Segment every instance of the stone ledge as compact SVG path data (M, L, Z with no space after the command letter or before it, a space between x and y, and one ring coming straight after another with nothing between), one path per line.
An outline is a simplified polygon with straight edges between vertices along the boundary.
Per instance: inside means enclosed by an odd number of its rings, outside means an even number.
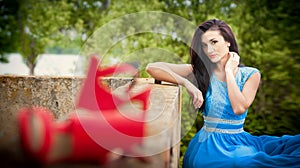
M7 158L6 162L14 162L8 167L13 167L14 164L23 163L27 161L22 160L23 156L20 150L17 124L15 119L17 112L21 107L33 105L47 107L52 111L57 119L61 118L74 110L74 103L84 77L73 77L17 76L0 76L0 98L2 101L0 105L0 152L1 160ZM167 149L174 148L171 150L166 150L151 157L154 161L150 164L146 164L130 158L101 167L115 167L118 165L124 165L121 167L178 167L179 151L179 146L180 130L180 89L178 86L167 84L158 85L154 84L154 80L150 78L137 78L136 92L142 88L144 84L151 84L153 87L150 99L151 103L146 116L152 118L151 122L147 122L146 129L148 135L152 135L161 134L152 140L151 138L146 142L148 147L162 145ZM132 81L132 78L106 78L105 80L110 87L115 89ZM68 167L68 165L64 165L61 167ZM82 167L86 167L87 165L84 166L76 165Z

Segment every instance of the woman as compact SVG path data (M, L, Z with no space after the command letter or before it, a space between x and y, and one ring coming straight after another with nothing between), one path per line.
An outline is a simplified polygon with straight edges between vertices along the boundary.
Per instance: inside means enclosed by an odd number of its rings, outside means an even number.
M233 32L227 24L219 20L213 19L205 22L198 26L195 32L190 49L191 64L173 64L161 62L151 63L146 67L147 71L150 75L158 80L175 83L184 86L192 97L194 106L201 109L204 117L204 125L191 141L185 154L183 163L183 167L284 167L300 167L300 135L276 137L274 136L253 136L243 130L244 120L247 114L248 109L254 100L260 81L260 73L256 68L241 66L238 48ZM187 78L190 74L194 75L197 87Z

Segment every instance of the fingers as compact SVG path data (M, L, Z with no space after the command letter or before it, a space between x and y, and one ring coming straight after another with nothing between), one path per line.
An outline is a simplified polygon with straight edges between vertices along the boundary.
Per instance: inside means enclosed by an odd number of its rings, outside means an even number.
M240 56L235 52L230 52L230 58L234 60L235 61L239 62L240 58Z
M201 94L196 94L193 99L193 104L195 108L200 108L202 105L204 101L202 94L200 93Z
M229 52L230 56L228 62L227 61L228 67L229 68L233 70L239 65L240 61L240 57L237 53L233 52Z
M192 98L193 100L193 104L195 108L200 108L202 105L204 101L202 93L196 86L191 83L189 83L185 86L189 94Z

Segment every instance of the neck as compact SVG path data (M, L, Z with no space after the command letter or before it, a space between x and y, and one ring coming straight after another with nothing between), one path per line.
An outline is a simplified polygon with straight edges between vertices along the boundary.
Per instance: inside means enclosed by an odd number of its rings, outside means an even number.
M225 66L229 58L229 53L225 55L220 61L216 63L215 71L222 72L226 71L225 70Z

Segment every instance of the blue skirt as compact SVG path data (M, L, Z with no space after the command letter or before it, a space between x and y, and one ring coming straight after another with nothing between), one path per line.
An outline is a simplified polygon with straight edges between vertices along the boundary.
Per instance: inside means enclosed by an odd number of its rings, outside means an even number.
M185 154L183 162L183 168L216 167L224 168L225 167L296 167L300 167L300 134L292 136L288 135L285 135L281 137L264 135L260 136L255 136L245 132L233 134L214 132L208 132L202 128L191 141Z

